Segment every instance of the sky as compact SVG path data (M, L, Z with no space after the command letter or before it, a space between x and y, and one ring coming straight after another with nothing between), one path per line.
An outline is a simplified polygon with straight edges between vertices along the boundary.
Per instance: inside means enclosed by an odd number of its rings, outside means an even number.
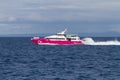
M68 30L68 32L75 33L94 33L113 32L120 32L120 0L0 0L0 35L3 34L26 34L45 33L55 33L64 30L66 27Z

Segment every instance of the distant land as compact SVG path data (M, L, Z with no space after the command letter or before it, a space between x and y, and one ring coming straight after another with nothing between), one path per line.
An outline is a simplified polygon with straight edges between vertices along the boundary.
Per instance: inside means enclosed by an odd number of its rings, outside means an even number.
M101 33L75 33L79 35L77 36L84 37L120 37L120 32L105 32ZM0 35L0 37L32 37L36 36L43 37L56 34L57 33L43 33L45 34L41 33L38 33L34 34L10 34ZM73 32L72 34L74 34ZM68 32L68 34L69 34L69 33Z

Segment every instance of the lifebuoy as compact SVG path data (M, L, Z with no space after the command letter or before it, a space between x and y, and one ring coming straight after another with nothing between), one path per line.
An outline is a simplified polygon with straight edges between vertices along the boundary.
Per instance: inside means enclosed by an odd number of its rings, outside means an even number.
M38 40L38 43L42 43L42 41Z

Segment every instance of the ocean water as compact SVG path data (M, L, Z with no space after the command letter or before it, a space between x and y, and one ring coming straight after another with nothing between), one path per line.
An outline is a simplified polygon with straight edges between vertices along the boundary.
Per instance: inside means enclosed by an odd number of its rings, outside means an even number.
M0 38L0 80L120 80L120 46L118 45L86 45L68 46L41 46L33 44L30 40L30 38L25 38L19 37L21 38ZM115 40L113 39L115 38L104 38L100 37L102 38L94 38L94 40L99 41Z

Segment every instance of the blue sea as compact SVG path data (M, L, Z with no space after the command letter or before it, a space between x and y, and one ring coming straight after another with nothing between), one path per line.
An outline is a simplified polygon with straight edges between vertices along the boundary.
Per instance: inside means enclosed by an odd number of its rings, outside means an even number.
M30 37L1 37L0 40L0 80L120 80L120 46L118 45L80 45L74 46L45 46L35 45L35 44L31 42ZM112 40L115 38L110 38L101 37L97 38L92 38L97 41L103 41Z

